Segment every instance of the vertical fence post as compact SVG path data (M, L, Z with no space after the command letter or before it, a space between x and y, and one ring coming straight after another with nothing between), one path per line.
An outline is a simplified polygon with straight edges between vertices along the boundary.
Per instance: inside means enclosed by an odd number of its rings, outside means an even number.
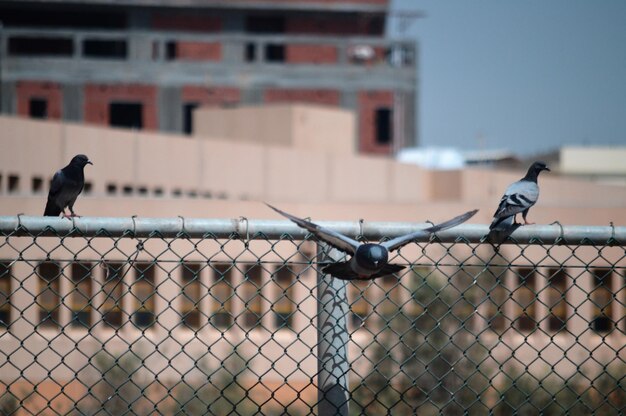
M348 306L345 282L318 271L317 280L318 299L317 314L317 334L318 342L317 346L318 368L318 413L321 416L333 415L348 416L348 371L349 367L347 353L348 336L346 318L348 311ZM318 261L327 260L340 257L340 253L333 249L327 258L323 255L322 244L318 244Z

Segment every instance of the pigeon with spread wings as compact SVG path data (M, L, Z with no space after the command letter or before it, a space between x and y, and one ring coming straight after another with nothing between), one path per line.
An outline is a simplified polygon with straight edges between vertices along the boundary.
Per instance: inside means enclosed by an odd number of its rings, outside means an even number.
M342 252L351 255L351 260L331 263L325 266L322 271L337 278L345 280L365 280L372 279L395 273L405 268L405 266L388 263L389 253L406 245L418 238L422 238L436 232L454 227L470 219L479 210L473 210L442 223L380 243L361 243L344 235L306 220L296 217L270 205L266 204L275 211L310 232L322 241Z

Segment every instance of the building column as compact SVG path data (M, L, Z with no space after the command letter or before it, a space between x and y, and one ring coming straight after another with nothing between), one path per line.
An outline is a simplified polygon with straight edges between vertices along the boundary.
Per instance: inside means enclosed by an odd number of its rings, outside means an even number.
M241 337L245 329L244 314L246 309L242 291L245 278L243 270L238 267L231 267L231 279L233 290L236 295L231 299L231 311L233 318L233 328L228 331L235 330ZM213 285L214 281L210 284Z
M101 258L93 268L91 273L92 279L92 289L91 300L92 304L90 317L92 323L91 327L92 334L95 334L99 338L106 326L104 322L104 316L102 312L102 308L106 298L105 287L105 280L107 276L106 264Z
M612 311L613 317L612 317L615 323L617 332L623 335L626 333L626 276L620 273L617 269L613 274L612 285L612 291L615 295Z
M84 117L84 86L81 84L61 84L62 100L62 117L64 121L78 122L82 122Z
M550 301L549 297L549 293L551 285L550 280L550 268L546 267L537 267L537 269L534 289L537 294L535 302L536 302L535 311L537 324L537 328L541 330L542 335L550 334L549 322L551 314L548 305Z
M12 290L11 301L13 309L11 317L12 321L10 328L11 333L19 340L23 340L34 332L35 326L39 321L38 308L34 301L35 297L39 290L38 283L38 277L35 271L38 264L21 260L14 263L11 268L12 280Z
M66 331L69 327L72 321L71 298L74 287L73 288L72 273L72 262L59 262L60 271L59 282L59 327L61 331Z
M167 339L173 331L175 331L181 327L182 318L180 314L180 295L182 291L181 274L182 276L182 263L174 263L162 262L160 263L155 263L154 300L154 323L151 329L154 333L157 344Z
M592 320L593 307L590 294L593 288L593 277L590 271L573 268L568 270L568 274L573 277L567 281L566 287L566 291L568 299L567 306L567 315L566 315L568 331L575 337L576 343L580 347L569 350L576 356L570 359L574 362L584 363L588 360L589 356L590 341L592 336L591 324Z
M273 301L272 294L269 293L269 288L267 284L271 277L265 269L261 267L260 276L261 274L260 285L261 286L258 290L258 296L260 297L261 309L261 326L265 329L270 332L274 332L276 327L274 324L274 314L272 310L270 301Z
M183 115L181 89L175 86L162 86L158 89L157 96L158 116L159 130L165 132L180 134L183 130Z
M16 83L12 82L2 81L0 84L0 114L8 115L12 115L17 112L16 107ZM0 69L1 72L1 66Z

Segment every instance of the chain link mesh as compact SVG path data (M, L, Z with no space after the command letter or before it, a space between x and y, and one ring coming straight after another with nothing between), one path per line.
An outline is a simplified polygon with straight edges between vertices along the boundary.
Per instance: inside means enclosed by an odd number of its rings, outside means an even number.
M261 233L220 239L209 232L199 239L182 234L166 238L158 232L138 239L131 231L115 237L104 228L89 235L66 235L49 228L43 234L4 229L0 243L0 410L2 414L57 415L239 414L292 415L318 414L321 395L318 390L318 247L312 236L300 241L287 234L273 239ZM517 243L513 241L499 246L460 238L454 243L412 243L393 255L391 261L408 266L403 272L375 280L346 282L344 307L347 332L347 403L350 414L549 415L623 414L626 401L624 356L626 291L624 287L625 249L613 240L600 245L583 240L573 244Z

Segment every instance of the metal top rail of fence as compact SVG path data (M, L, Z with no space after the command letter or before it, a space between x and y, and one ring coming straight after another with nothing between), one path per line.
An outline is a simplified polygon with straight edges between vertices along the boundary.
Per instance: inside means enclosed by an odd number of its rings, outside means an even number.
M123 236L145 237L156 236L168 238L183 236L197 238L210 235L215 238L227 238L234 234L250 238L278 238L286 234L295 239L304 239L309 233L286 220L256 220L242 217L231 219L167 218L125 217L120 218L102 217L77 217L72 219L17 215L19 216L0 216L0 232L6 235L23 236L28 235L51 236L85 236L89 237L106 236L118 237ZM508 242L517 243L539 243L554 244L575 243L579 245L611 244L616 246L621 242L626 242L626 227L618 226L573 226L554 223L549 225L531 225L519 228L512 233ZM317 221L316 223L346 235L359 236L372 241L383 237L392 238L429 226L427 223L377 222L361 221L352 222L346 221ZM436 234L437 241L444 242L466 241L472 243L483 242L489 231L486 225L465 224ZM425 242L434 237L426 236L415 241Z
M54 218L19 215L0 217L0 356L7 358L0 365L0 414L228 414L353 415L362 414L479 415L540 414L549 415L624 414L626 410L626 227L607 226L535 225L519 227L500 246L487 241L488 226L465 224L418 240L394 253L391 261L406 266L402 272L368 281L343 281L322 273L323 263L339 255L287 220L107 217ZM372 241L397 237L430 225L426 223L370 222L360 220L316 222L351 237Z

